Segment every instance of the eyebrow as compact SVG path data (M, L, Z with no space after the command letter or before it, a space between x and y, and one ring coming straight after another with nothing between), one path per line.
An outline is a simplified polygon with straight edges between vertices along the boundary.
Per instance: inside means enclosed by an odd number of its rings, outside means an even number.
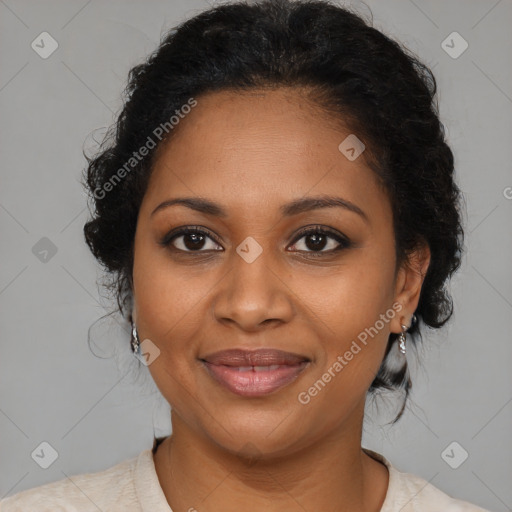
M309 197L294 200L289 203L282 205L280 209L281 213L284 217L288 217L313 210L327 208L340 207L358 214L365 222L369 223L369 219L366 213L359 207L353 203L340 197L325 195ZM150 215L151 217L159 211L174 205L181 205L202 213L213 216L224 218L228 217L227 213L218 203L199 197L184 197L171 199L164 201L155 208Z

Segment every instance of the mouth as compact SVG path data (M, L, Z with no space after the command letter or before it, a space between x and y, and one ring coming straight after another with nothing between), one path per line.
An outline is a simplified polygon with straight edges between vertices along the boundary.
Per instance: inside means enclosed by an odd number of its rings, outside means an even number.
M238 395L246 397L254 397L267 395L284 387L292 382L310 365L311 361L308 357L275 349L260 349L252 351L237 349L233 349L215 353L200 359L210 376L225 388Z

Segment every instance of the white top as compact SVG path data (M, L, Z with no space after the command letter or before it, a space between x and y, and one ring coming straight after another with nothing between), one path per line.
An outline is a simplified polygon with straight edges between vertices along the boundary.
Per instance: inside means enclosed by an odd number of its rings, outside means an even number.
M172 512L160 485L153 460L153 449L147 449L135 457L99 472L81 474L20 492L0 501L0 512L96 512L100 510L104 512ZM389 471L389 484L385 500L380 512L490 512L475 505L452 498L420 477L411 474L398 471L381 455L371 450L363 448L367 454L384 463Z

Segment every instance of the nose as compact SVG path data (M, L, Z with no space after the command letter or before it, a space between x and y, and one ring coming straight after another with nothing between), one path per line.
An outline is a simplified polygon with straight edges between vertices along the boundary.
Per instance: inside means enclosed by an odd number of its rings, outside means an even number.
M293 317L295 310L293 304L293 293L288 286L283 272L279 270L278 265L267 256L268 252L264 250L253 262L247 261L234 251L229 263L230 269L220 283L213 302L213 312L216 320L227 325L235 325L244 331L253 332L266 328L270 325L275 327L280 324L290 322Z

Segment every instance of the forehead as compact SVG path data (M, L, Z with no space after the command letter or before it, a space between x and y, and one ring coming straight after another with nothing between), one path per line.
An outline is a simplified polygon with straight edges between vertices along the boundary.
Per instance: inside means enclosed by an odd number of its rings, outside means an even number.
M199 195L236 209L281 203L307 195L330 194L336 193L357 204L364 204L366 209L374 208L376 214L383 215L383 210L388 209L387 199L374 173L367 165L363 154L352 162L340 151L339 146L351 133L341 122L335 123L332 118L309 101L303 91L291 89L244 91L223 91L211 93L196 98L197 106L181 120L169 142L159 148L145 200L153 205L170 197Z

